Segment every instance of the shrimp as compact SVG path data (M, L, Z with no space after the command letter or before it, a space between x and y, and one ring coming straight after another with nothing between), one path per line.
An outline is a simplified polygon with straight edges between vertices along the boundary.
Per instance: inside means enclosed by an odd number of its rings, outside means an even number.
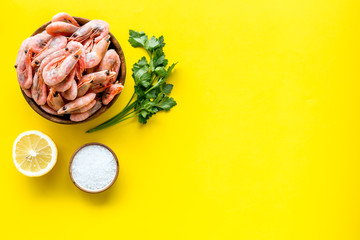
M39 75L36 77L41 78L41 81L44 82L42 73L45 66L54 59L56 59L60 60L64 59L66 54L70 51L72 51L68 49L70 48L65 48L67 49L62 49L53 53L48 56L41 62L40 66L37 70L36 74L34 75ZM39 91L39 87L37 90ZM42 89L41 87L40 89Z
M60 49L65 48L66 44L67 46L67 41L66 37L62 36L58 36L51 39L49 43L36 55L32 62L32 67L34 67L40 63L44 58Z
M82 44L78 42L72 41L73 42L69 42L66 47L70 50L69 51L70 54L81 48L83 48L83 45Z
M32 37L30 37L31 39L30 45L27 47L31 47L34 53L36 54L40 52L47 44L53 37L54 36L49 35L44 29L44 31Z
M92 115L99 110L102 106L101 102L99 101L97 101L95 105L89 110L85 112L76 114L71 114L70 116L70 120L77 122L83 121Z
M31 89L25 89L21 88L27 97L32 98Z
M68 56L63 60L61 59L62 60L55 59L46 65L43 71L43 76L45 83L49 86L53 86L59 83L65 79L66 77L72 70L79 59L79 57L82 52L82 48L81 48L76 51Z
M109 104L111 102L113 98L123 90L124 86L120 83L114 83L116 84L112 84L109 88L108 87L105 91L102 97L102 103L105 105Z
M91 52L92 49L94 45L94 41L93 39L89 39L85 41L84 44L84 50L86 54L90 52Z
M115 72L116 72L115 76L109 81L113 83L116 81L120 67L121 63L120 57L114 49L109 49L105 54L103 58L99 64L96 70L96 71L109 70Z
M82 81L78 84L77 89L77 97L81 97L81 96L85 95L92 85L93 82L95 77L93 76L89 76L91 77L85 78L87 79Z
M33 79L33 83L31 89L31 93L32 97L37 104L40 105L40 106L45 104L47 99L47 88L42 78L42 76L37 70L36 72Z
M64 102L61 96L54 88L50 88L50 90L47 99L47 103L49 107L56 111L57 111L63 107L65 103Z
M45 47L52 37L45 32L47 31L43 31L43 32L32 37L30 37L24 40L21 45L19 50L18 53L15 65L15 68L23 61L26 54L25 51L27 51L31 48L33 53L37 54L39 52Z
M109 70L104 70L102 71L91 73L84 75L79 83L79 85L83 82L84 82L91 78L91 77L95 77L93 79L93 85L97 85L105 81L114 77L116 73Z
M25 39L21 44L20 48L18 52L15 64L15 69L17 69L18 71L19 64L25 65L25 61L24 63L26 53L24 52L27 51L31 47L29 46L33 38L32 37L28 37L30 38Z
M110 43L110 36L108 35L100 41L93 47L92 51L86 54L85 64L85 68L92 68L98 65L105 54L107 50Z
M37 54L39 52L46 46L48 42L53 36L48 35L44 30L43 32L32 37L30 37L24 40L21 45L16 59L15 66L17 72L17 76L20 86L24 89L29 89L32 84L32 79L31 58L33 53ZM30 65L28 64L30 60Z
M39 106L46 112L52 115L54 115L63 116L58 114L57 113L57 112L51 108L46 104Z
M85 106L77 110L75 110L68 113L73 114L81 113L85 112L89 110L95 105L97 101L95 100L94 100Z
M59 35L66 36L70 36L80 28L72 24L64 22L53 22L46 27L46 32L51 35L54 36L61 36Z
M65 79L59 83L53 86L54 89L59 92L64 92L72 87L75 75L75 69L76 71L75 67L70 73L71 74L67 75Z
M83 76L83 77L79 83L78 86L78 97L83 95L91 88L103 87L104 85L102 84L112 78L115 74L115 72L111 72L108 70L103 70L103 71L92 73Z
M51 55L44 59L40 65L40 67L38 69L39 74L45 75L43 73L43 72L45 68L45 67L49 65L49 63L58 62L59 62L63 61L66 57L66 55L60 55L59 57L56 51L55 53Z
M75 100L77 96L77 84L75 79L74 78L71 86L68 90L64 91L66 92L61 93L62 97L70 101Z
M98 88L102 88L110 84L110 79L114 78L115 72L109 72L109 74L105 79L105 80L100 82L96 81L94 81L91 87L91 90L98 89ZM110 70L105 70L108 71Z
M68 103L58 110L58 114L67 114L67 113L81 108L85 106L95 99L96 95L95 93L87 93L85 96L78 98L77 99L73 101Z
M78 79L81 79L83 75L83 73L85 69L85 58L86 56L84 50L83 52L80 56L79 60L76 66L76 75Z
M88 74L96 72L95 71L95 66L94 68L90 68L86 69L86 73Z
M79 27L79 25L75 19L70 15L69 14L64 12L61 12L53 16L52 20L50 21L53 22L61 22L61 21L63 22L70 23L78 27Z
M55 52L49 55L42 61L40 67L42 71L46 65L54 59L62 56L66 56L72 53L80 48L82 48L82 44L77 42L69 42L66 46L66 47ZM35 62L36 65L40 64L39 62Z
M19 60L19 62L16 66L15 64L17 74L17 78L21 88L25 89L29 89L31 86L33 81L32 80L32 71L31 62L32 50L31 48L27 50L24 50L24 54Z
M108 81L106 81L106 82L99 85L100 86L90 88L92 92L96 93L100 93L103 92L112 85L112 83Z
M83 42L89 39L94 39L96 44L97 43L102 39L106 37L109 33L109 24L106 22L102 20L92 20L87 23L79 28L76 32L73 33L69 40L71 41L75 40L73 41Z

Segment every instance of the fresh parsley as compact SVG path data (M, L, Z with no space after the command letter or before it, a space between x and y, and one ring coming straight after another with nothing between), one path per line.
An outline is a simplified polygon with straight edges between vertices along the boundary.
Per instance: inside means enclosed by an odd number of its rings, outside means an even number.
M138 62L133 65L132 72L132 76L135 83L133 95L122 111L107 121L87 131L89 133L109 127L132 117L138 117L138 121L143 124L147 123L148 119L158 112L161 111L168 111L177 104L175 100L169 96L173 88L173 85L166 82L167 79L177 63L175 63L167 67L168 62L163 51L165 44L163 36L157 38L153 36L149 39L146 33L129 30L129 43L135 48L139 47L144 48L149 56L150 60L149 62L144 55Z

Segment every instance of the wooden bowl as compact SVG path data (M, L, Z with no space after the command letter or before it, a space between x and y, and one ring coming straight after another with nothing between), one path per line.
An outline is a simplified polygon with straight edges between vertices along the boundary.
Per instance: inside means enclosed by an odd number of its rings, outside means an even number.
M108 105L104 105L95 113L91 116L85 120L80 122L74 122L70 120L69 115L62 116L58 116L52 115L42 110L36 103L32 98L30 98L21 90L24 97L27 102L33 110L43 117L53 122L63 124L76 124L86 122L94 119L99 116L112 106L118 98L120 94L116 95L112 101ZM120 58L121 64L118 76L117 75L117 80L124 85L126 73L126 67L124 54L120 45L114 36L110 32L110 42L109 49L114 49L118 54ZM31 36L33 36L45 30L46 26L52 22L47 22L34 32ZM90 20L83 18L78 17L74 17L81 26L90 21Z
M99 193L104 191L108 189L114 184L117 179L119 172L119 164L118 159L115 153L114 153L112 149L111 149L107 146L103 144L95 142L91 142L93 143L88 143L83 145L75 151L71 158L69 165L69 173L71 180L75 186L79 188L81 190L88 193ZM72 172L71 168L73 160L76 154L82 149L87 146L91 146L89 145L96 145L101 146L105 148L111 152L116 162L117 168L115 176L111 183L106 187L102 189L94 191L92 191L83 188L76 183L72 175Z

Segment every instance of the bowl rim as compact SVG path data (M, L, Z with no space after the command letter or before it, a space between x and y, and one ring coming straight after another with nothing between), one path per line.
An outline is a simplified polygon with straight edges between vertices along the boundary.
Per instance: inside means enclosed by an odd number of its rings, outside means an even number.
M98 193L106 191L108 189L114 184L118 177L119 173L119 164L118 159L115 153L111 148L104 144L96 142L89 142L91 143L87 143L79 147L73 154L69 163L69 172L70 178L74 185L81 190L88 193ZM102 189L94 191L89 190L82 187L77 184L72 175L72 170L71 168L73 161L74 158L79 151L84 148L91 145L95 145L104 147L105 148L111 152L115 160L116 164L116 173L114 178L110 183L109 185Z
M23 89L20 88L21 92L24 97L26 101L35 112L44 118L51 121L55 123L69 125L79 124L87 122L92 120L96 118L102 114L106 111L116 102L119 97L121 93L117 94L111 102L107 105L103 105L98 111L88 118L83 121L77 122L71 121L70 119L66 119L60 116L52 115L44 111L40 106L36 104L34 100L26 95ZM121 61L120 68L117 78L118 81L124 85L126 76L126 66L125 57L122 48L117 40L111 32L109 32L111 44L115 47L108 49L113 49L117 52L119 56ZM73 16L80 26L81 26L90 21L89 19L78 17ZM45 30L46 26L50 24L51 20L38 28L31 36L33 36Z

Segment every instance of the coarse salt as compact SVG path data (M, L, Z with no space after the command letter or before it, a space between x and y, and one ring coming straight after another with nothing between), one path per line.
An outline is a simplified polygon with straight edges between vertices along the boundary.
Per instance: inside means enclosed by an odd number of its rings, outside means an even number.
M104 189L109 186L116 176L117 170L117 163L112 153L106 148L102 146L98 145L88 145L81 149L74 157L71 165L71 169L73 180L82 188L89 191L98 191Z

